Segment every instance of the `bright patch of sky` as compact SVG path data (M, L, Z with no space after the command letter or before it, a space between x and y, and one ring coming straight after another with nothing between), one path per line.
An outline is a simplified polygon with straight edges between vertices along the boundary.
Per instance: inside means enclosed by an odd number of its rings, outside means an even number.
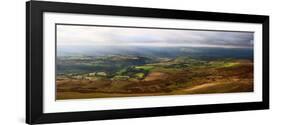
M214 31L192 30L184 30L162 29L134 28L114 27L85 26L69 25L57 25L57 45L60 46L123 46L144 46L167 47L213 47L236 48L252 48L254 40L253 39L253 32L236 32Z

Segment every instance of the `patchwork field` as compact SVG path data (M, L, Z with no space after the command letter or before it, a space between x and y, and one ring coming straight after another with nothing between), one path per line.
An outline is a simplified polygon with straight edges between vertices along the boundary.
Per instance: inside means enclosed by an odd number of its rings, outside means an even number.
M98 58L88 57L68 57L60 58L57 62L59 70L58 69L56 80L56 99L73 99L94 98L117 97L144 96L167 95L192 94L223 93L240 92L253 92L253 62L248 59L232 59L228 58L218 59L204 59L187 57L167 58L151 58L136 56L112 55Z

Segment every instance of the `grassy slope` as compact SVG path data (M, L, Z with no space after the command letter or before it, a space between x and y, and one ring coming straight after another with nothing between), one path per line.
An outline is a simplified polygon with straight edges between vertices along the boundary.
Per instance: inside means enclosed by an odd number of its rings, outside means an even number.
M114 80L102 79L94 81L88 80L80 80L76 81L71 79L65 80L57 81L57 99L91 98L112 97L142 96L163 95L186 94L222 93L235 92L249 92L253 91L253 66L252 62L245 60L218 60L206 62L192 59L178 59L173 61L137 66L133 68L147 72L144 79L136 79L132 78L127 80ZM136 72L136 76L145 74ZM131 72L125 72L126 74Z

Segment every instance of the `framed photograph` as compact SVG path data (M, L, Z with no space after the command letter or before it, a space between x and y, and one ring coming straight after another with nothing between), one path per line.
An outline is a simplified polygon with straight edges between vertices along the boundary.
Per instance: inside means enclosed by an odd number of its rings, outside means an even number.
M112 119L176 115L235 111L269 109L269 17L262 15L253 15L207 12L176 10L129 7L69 3L29 1L26 5L26 59L26 80L26 123L31 124Z

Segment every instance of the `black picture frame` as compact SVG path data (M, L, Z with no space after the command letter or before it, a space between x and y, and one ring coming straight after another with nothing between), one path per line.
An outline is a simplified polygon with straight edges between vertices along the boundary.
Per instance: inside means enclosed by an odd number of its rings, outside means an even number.
M192 114L222 112L239 111L250 110L269 109L269 16L259 15L235 14L209 12L189 11L179 10L159 9L145 8L129 7L113 6L97 5L68 3L56 2L28 1L26 4L26 123L31 124L67 122L80 121L97 120L144 117L161 116L175 115ZM54 12L67 13L86 14L109 15L121 16L138 17L173 19L186 19L210 21L237 22L262 24L262 46L263 44L262 53L262 71L263 78L262 93L262 102L247 102L239 103L217 104L182 106L163 107L151 108L128 109L93 111L70 112L62 113L43 113L43 33L43 12Z

